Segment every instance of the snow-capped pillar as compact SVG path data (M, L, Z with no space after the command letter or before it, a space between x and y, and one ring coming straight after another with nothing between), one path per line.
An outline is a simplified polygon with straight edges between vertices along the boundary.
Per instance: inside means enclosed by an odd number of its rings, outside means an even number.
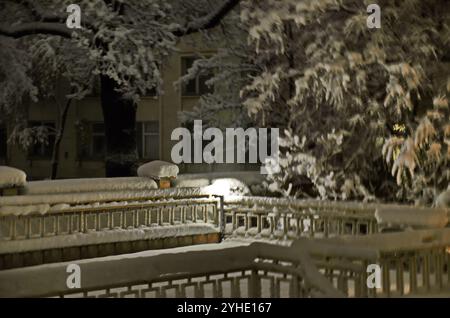
M26 185L26 176L25 172L15 168L4 166L0 166L0 196L13 196L19 194L22 187Z
M159 188L164 189L170 188L173 180L175 180L178 174L179 170L178 166L174 164L162 161L153 161L143 165L139 167L137 172L139 177L146 177L151 178L157 181L159 185Z

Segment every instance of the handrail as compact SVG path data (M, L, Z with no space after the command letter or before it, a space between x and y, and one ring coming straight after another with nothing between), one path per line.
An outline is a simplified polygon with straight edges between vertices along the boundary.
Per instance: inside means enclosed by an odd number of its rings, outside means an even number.
M176 297L186 297L189 287L193 288L192 297L278 297L282 296L295 297L382 297L424 295L431 292L441 294L450 291L450 229L429 230L320 240L297 239L290 247L258 242L248 243L227 241L219 245L214 245L157 251L148 251L134 254L76 261L81 270L81 289L71 290L66 285L68 263L58 263L51 266L39 266L0 271L0 297L92 297L123 297L128 296L143 297L147 296L166 297L171 289ZM382 289L370 289L366 282L368 276L366 269L369 264L378 264L382 270ZM411 241L410 248L406 248L406 241ZM377 244L381 236L386 241ZM210 286L212 293L206 294Z
M68 288L66 283L68 263L60 263L49 266L41 266L0 271L0 297L41 297L66 296L75 293L87 296L97 293L97 296L111 296L115 289L122 289L120 296L135 293L140 296L151 290L157 290L160 297L167 288L175 288L177 295L185 294L188 286L194 286L196 295L203 295L198 291L211 283L216 286L213 295L225 293L222 283L228 282L232 285L230 297L236 292L240 296L257 297L261 296L262 290L261 284L264 279L279 279L270 273L279 273L292 278L280 280L291 284L291 296L343 297L344 295L333 288L332 284L320 275L305 252L298 252L286 247L275 247L270 244L254 243L241 246L234 244L201 250L195 248L181 250L177 249L161 252L146 252L118 257L78 261L81 271L81 289L75 291ZM243 283L246 287L246 296L235 288ZM271 296L279 295L281 290L277 290ZM282 265L281 259L290 262ZM268 268L268 263L273 265Z

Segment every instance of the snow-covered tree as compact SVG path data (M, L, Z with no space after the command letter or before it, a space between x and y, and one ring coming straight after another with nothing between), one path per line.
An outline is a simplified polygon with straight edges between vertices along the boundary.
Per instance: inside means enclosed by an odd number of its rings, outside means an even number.
M214 54L207 56L199 55L188 72L175 84L177 89L181 89L185 84L199 76L209 78L205 84L209 86L210 92L203 95L192 111L184 111L179 114L181 122L187 126L191 126L194 120L202 119L204 125L208 127L226 128L231 126L246 127L250 125L250 120L240 98L240 91L248 82L249 78L248 74L256 72L257 65L252 60L254 54L246 42L247 27L241 23L239 10L233 10L221 21L220 26L212 32L200 32L201 45L218 49ZM182 3L187 11L194 12L198 10L192 5L200 3L186 1ZM196 47L199 36L190 41L186 39L191 46ZM212 5L215 1L203 0L204 6Z
M82 0L77 3L81 9L81 29L69 29L66 25L67 14L66 10L72 1L66 0L52 0L40 2L25 0L16 1L4 0L1 4L0 19L0 42L11 41L5 38L26 39L31 36L43 36L48 40L56 36L71 40L74 46L85 50L86 54L79 62L93 63L93 74L101 77L101 98L104 117L107 148L106 167L106 175L111 176L131 175L137 158L135 134L136 101L149 90L161 87L160 68L165 58L174 50L178 37L215 27L227 13L238 4L238 0L221 1L218 6L198 6L197 13L201 9L203 16L194 16L182 10L179 1L149 0ZM19 71L23 71L29 62L25 60ZM13 73L8 79L22 76ZM19 97L7 97L18 101L23 95ZM9 87L4 93L10 93ZM179 13L185 14L181 19ZM28 81L26 88L32 84ZM71 62L76 64L78 59Z
M382 0L378 2L382 10L382 29L369 29L367 25L369 1L337 0L320 0L286 1L263 0L258 2L245 1L242 6L242 20L249 25L249 41L260 58L262 70L242 92L249 113L263 123L284 129L280 154L281 172L269 175L269 187L274 191L293 196L309 196L337 199L363 198L367 200L376 197L392 199L397 190L401 200L415 198L410 181L418 187L431 187L437 191L446 188L449 180L448 163L448 84L450 53L449 47L450 3L444 0L421 1L417 0L402 1ZM392 170L397 180L391 177L385 159L394 166Z

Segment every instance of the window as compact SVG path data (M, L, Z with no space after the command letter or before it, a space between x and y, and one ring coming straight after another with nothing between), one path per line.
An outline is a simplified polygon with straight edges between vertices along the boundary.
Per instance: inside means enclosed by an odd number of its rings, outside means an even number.
M79 137L80 157L84 159L104 160L106 153L106 140L104 123L96 123L91 122L86 124L87 138L83 138L83 134ZM148 122L138 122L136 125L136 138L138 154L140 159L151 160L159 159L159 149L160 145L159 134L159 121L150 121Z
M159 159L159 150L160 146L159 133L159 121L150 121L148 122L138 122L136 127L137 137L137 145L139 157L140 159L153 160Z
M55 122L47 122L33 121L28 125L32 128L41 128L45 129L45 133L47 134L46 142L38 142L34 143L30 150L29 156L38 158L49 159L53 156L52 155L56 136L55 135Z
M104 123L94 122L85 122L82 129L78 131L79 135L78 138L80 158L89 159L93 159L104 160L106 153L106 139L104 129Z
M205 83L211 78L211 74L209 72L200 74L195 78L183 84L182 93L183 96L199 96L210 93L214 90L210 87ZM193 65L197 58L193 57L182 57L182 74L183 76L187 74L189 70Z
M106 143L105 130L104 123L92 123L92 139L90 156L96 158L104 158L106 154Z
M6 163L7 155L7 135L6 128L2 126L0 126L0 164L4 164Z

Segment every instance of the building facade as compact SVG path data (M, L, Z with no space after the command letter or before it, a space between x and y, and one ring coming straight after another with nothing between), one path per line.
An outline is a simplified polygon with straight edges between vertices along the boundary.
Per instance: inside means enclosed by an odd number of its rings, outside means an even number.
M180 111L191 110L197 103L201 95L206 93L211 89L205 83L208 78L200 76L186 84L179 90L173 85L181 76L185 74L195 60L201 56L207 56L215 52L206 48L199 49L188 45L194 41L187 40L179 44L178 51L174 53L164 65L162 71L164 83L163 88L164 93L160 96L143 96L138 105L136 131L139 157L142 162L159 159L170 162L172 145L171 134L174 129L181 126L177 115ZM78 178L101 177L105 175L104 162L104 156L106 148L103 120L99 94L94 90L93 94L80 101L74 100L68 114L66 125L60 148L60 158L57 178ZM37 144L33 146L26 152L18 147L7 143L9 128L4 124L0 128L0 165L8 165L24 170L31 180L36 180L49 178L51 169L51 158L55 136L50 134L47 144ZM46 126L54 129L58 114L57 108L54 103L45 101L29 107L28 118L29 126ZM204 167L196 167L200 171L205 171ZM211 167L205 169L211 171Z

